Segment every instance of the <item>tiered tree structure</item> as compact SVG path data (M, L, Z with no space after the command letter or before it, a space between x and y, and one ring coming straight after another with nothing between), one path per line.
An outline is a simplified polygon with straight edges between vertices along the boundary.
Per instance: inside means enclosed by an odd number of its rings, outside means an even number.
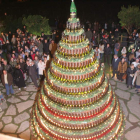
M77 13L74 1L72 1L70 11L70 17L67 22L67 27L60 42L57 50L51 63L50 68L46 73L46 77L43 84L41 91L37 94L37 98L34 104L31 115L31 129L36 140L89 140L112 140L114 139L119 140L123 131L124 122L123 118L123 114L120 108L119 102L115 95L111 86L106 77L104 72L104 68L97 59L93 50L89 43L84 34L84 30L80 26L80 22L78 18L76 18Z

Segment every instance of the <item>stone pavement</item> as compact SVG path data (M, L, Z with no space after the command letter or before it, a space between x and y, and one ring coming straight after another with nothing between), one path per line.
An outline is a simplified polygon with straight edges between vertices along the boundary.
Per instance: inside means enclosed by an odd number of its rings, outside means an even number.
M22 138L26 140L31 140L29 125L29 121L31 109L32 106L35 98L36 92L37 92L33 84L29 84L31 85L28 85L26 91L23 90L19 91L17 87L14 87L15 95L7 97L6 99L7 101L3 103L1 107L2 107L3 111L0 112L0 132L4 134L16 137ZM110 80L112 86L115 91L117 96L118 96L119 100L124 112L126 119L126 126L123 140L140 140L140 94L136 93L135 89L128 89L126 86L125 82L121 83L123 82L116 81L113 79ZM5 90L2 85L1 83L0 85L0 89L4 96L5 94Z

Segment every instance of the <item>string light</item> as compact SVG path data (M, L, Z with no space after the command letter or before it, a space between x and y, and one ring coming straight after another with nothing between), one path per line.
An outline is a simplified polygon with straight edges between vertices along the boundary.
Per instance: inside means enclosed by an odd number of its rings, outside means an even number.
M97 59L93 50L84 34L84 30L80 27L80 23L78 18L72 18L72 17L68 19L67 26L66 30L64 30L64 34L55 53L54 58L51 64L50 68L45 76L44 85L42 86L41 91L37 93L37 98L32 109L31 116L30 125L34 136L38 140L79 140L94 140L98 139L105 140L109 138L111 140L116 139L121 136L124 130L124 118L123 113L117 98L114 93L112 88L107 79L104 72L104 67ZM71 13L71 15L75 15L75 13Z

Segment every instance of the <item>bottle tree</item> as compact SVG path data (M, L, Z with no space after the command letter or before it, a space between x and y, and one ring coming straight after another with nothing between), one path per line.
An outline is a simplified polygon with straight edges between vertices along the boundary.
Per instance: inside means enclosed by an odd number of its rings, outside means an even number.
M84 34L84 30L80 26L80 20L76 17L77 13L74 1L72 1L70 9L70 17L66 24L66 28L64 32L58 48L51 63L50 68L46 73L46 77L43 85L40 92L38 94L31 113L31 127L32 133L37 140L98 140L110 140L114 139L119 140L123 132L124 127L124 123L123 114L118 100L108 80L105 75L104 68L97 59L93 50Z

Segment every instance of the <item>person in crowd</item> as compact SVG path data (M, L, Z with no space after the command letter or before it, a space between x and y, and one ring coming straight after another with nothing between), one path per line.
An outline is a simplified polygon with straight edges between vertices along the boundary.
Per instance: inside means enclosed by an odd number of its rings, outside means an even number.
M139 64L139 59L138 58L133 62L132 63L137 70L137 67L140 63Z
M29 76L34 84L36 89L38 88L37 80L36 71L36 67L33 61L32 60L28 60L30 61L27 61L27 65L28 69L27 67L29 74Z
M121 53L122 55L127 53L126 47L123 47L121 51Z
M140 50L139 48L137 52L136 50L136 58L139 58L140 56Z
M94 46L96 46L98 44L97 39L98 35L94 29L93 34L93 39L92 37Z
M38 56L35 56L35 58L34 63L36 67L37 79L39 79L39 70L38 65L39 61Z
M116 28L114 34L115 41L119 40L119 30L120 29Z
M12 75L5 70L3 70L3 74L1 76L1 80L3 85L6 89L6 93L8 97L11 92L11 94L15 94L14 93L12 85L13 83L13 79ZM10 90L10 93L9 92Z
M9 64L8 65L6 60L4 60L3 65L4 63L4 68L8 73L12 74L13 72L12 66Z
M46 64L48 60L48 57L46 55L44 58L44 66L46 69Z
M129 46L135 43L135 41L132 36L129 36L128 41L128 46Z
M107 60L107 64L110 65L110 63L111 57L110 59L111 55L112 52L109 42L105 48L104 53L104 62L105 64Z
M130 64L136 60L136 56L135 49L131 49L133 50L128 54L129 56L129 58Z
M17 61L14 61L14 58L12 56L11 59L9 63L12 67L14 69L16 67L17 63Z
M30 53L30 54L33 61L35 60L35 52L34 54L32 50Z
M14 82L17 87L18 85L18 87L20 91L23 86L25 90L26 88L26 87L24 79L24 74L20 66L20 65L19 63L16 67L15 71L14 72L14 77L13 75L14 79Z
M52 35L52 41L53 39L55 43L56 41L56 31L54 31Z
M114 36L113 34L109 40L110 46L112 48L114 48L115 43Z
M43 44L40 39L39 41L38 39L38 47L40 55L44 54L43 53Z
M131 87L132 90L132 83L134 76L134 75L136 71L136 67L135 69L134 64L131 64L130 67L127 68L127 79L126 84L127 82L127 88Z
M138 70L135 72L134 77L132 83L133 86L136 85L137 90L136 88L137 93L140 93L140 63L138 66Z
M3 58L3 52L4 51L0 50L0 58Z
M97 46L94 50L96 56L99 61L100 58L100 51L98 47Z
M122 57L121 55L120 59L124 58L125 59L125 63L126 61L128 65L129 62L126 54L122 54Z
M51 56L53 59L53 56L57 48L57 44L53 41L55 40L52 40L50 45L49 46L49 51L51 52Z
M107 34L103 39L104 46L105 46L106 48L107 44L109 44L109 39Z
M41 79L43 75L43 71L45 70L45 63L41 60L43 59L40 59L38 64L38 68L40 79Z
M16 46L16 39L15 35L13 35L11 40L12 46Z
M137 37L136 42L137 48L140 48L140 32L138 35L138 39Z
M126 75L127 67L127 61L126 63L124 58L121 58L123 59L119 62L118 67L118 80L123 81L124 80L123 77L125 73Z
M102 29L100 33L100 40L103 41L103 36L105 33L104 29Z
M99 45L100 55L100 60L102 60L104 53L104 45L102 41L101 41Z
M86 33L86 36L88 39L90 43L92 38L92 33L89 27L88 30Z
M48 43L47 39L45 39L43 46L44 53L49 54L50 54L49 45L49 41Z
M114 57L112 61L112 64L113 74L112 78L114 78L115 74L117 75L118 73L118 67L120 60L117 55L114 55Z
M119 49L120 49L120 45L119 41L116 41L114 48L114 54L117 55L118 55Z

